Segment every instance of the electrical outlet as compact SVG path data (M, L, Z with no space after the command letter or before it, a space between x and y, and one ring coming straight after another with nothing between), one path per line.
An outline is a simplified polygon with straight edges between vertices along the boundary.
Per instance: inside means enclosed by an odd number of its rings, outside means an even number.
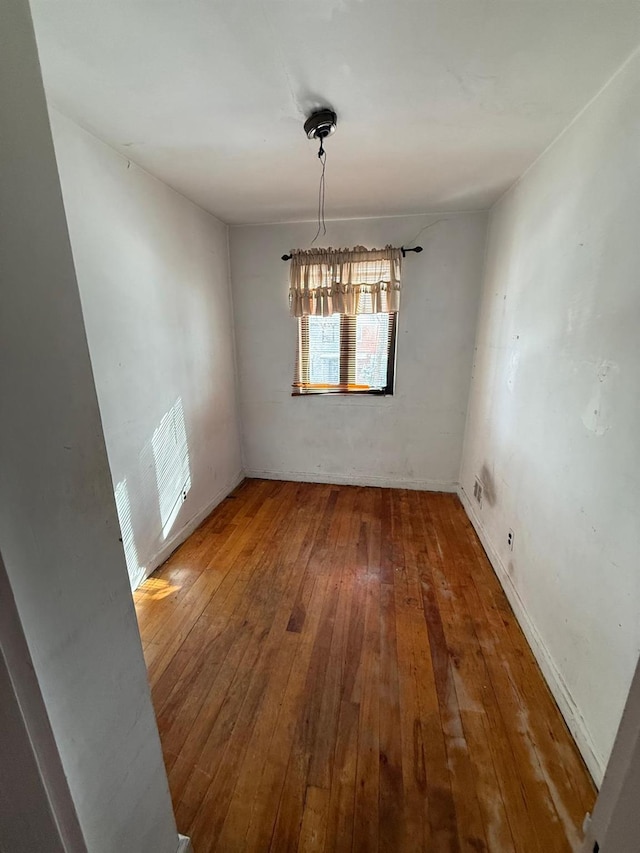
M509 549L511 551L513 551L514 543L514 531L511 529L509 529L508 534L507 540Z
M483 491L483 486L480 480L476 476L474 486L474 497L477 503L481 509L482 505Z

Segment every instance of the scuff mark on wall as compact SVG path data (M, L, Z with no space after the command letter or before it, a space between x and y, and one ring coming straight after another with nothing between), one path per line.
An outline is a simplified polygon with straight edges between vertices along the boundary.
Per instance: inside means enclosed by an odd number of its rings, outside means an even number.
M480 472L479 479L481 480L483 487L483 496L489 506L493 507L496 502L496 494L495 483L493 475L490 471L486 463L482 467Z
M593 388L591 396L582 416L583 423L587 430L599 437L603 436L613 427L613 413L610 398L611 387L613 378L619 371L618 364L612 361L604 360L597 365L596 376L597 381Z
M514 350L511 355L507 371L507 378L506 382L508 390L512 393L514 389L520 360L520 350Z

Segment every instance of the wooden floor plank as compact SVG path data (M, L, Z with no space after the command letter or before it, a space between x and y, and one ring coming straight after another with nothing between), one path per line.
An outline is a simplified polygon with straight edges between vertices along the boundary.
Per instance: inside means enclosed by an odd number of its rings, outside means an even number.
M496 580L490 591L494 605L493 613L499 613L498 630L506 629L513 653L509 657L510 666L516 666L520 673L520 682L534 699L541 712L529 718L527 727L540 759L545 760L545 756L552 756L562 771L553 781L553 786L558 786L558 796L555 800L560 811L568 810L568 818L574 826L580 823L585 812L592 807L592 787L589 780L585 779L583 762L573 741L566 738L567 728L561 716L555 713L556 707L552 694L544 680L537 678L537 670L529 667L530 651L523 633ZM480 559L492 571L475 535L466 535L457 540L460 548L472 559ZM470 524L461 505L457 503L450 506L454 526L459 524L473 534ZM495 625L496 619L495 615L491 621Z
M324 849L326 832L329 795L329 790L313 786L308 786L306 796L302 824L298 844L298 852L303 853L321 853Z
M529 721L530 711L524 697L528 695L527 680L515 677L511 668L518 665L519 658L530 651L524 646L515 650L509 628L514 619L494 576L491 584L478 585L475 581L467 587L471 602L470 611L486 663L488 675L498 703L503 721L505 737L509 742L517 764L520 778L540 849L547 851L566 851L575 849L580 840L574 821L568 819L574 797L570 786L562 783L566 780L562 759L558 762L554 781L546 773L546 761L561 759L561 752L548 742L548 751L536 749L534 730ZM451 506L441 506L440 522L445 531L451 523ZM461 543L448 536L449 557L455 562L456 556L453 550L461 548ZM556 831L556 824L564 823L562 834ZM503 654L495 655L496 648L504 648ZM582 818L574 811L577 821Z
M198 853L213 851L467 851L495 853L563 853L577 847L584 812L594 807L594 787L498 582L456 496L436 493L253 480L244 482L134 595L179 831L191 834Z
M353 503L353 494L347 494L343 492L336 503L336 511L328 528L326 541L319 543L316 570L326 581L326 585L304 687L304 713L299 717L270 848L274 851L296 849L303 815L308 775L318 731L325 683L327 679L329 655L332 643L339 592L334 573L334 556L340 528L340 511L350 511Z
M380 593L379 574L374 570L377 564L374 557L368 573L364 591L366 598L361 673L362 685L360 697L360 708L354 813L353 850L373 853L378 850L379 784L379 704L380 616Z

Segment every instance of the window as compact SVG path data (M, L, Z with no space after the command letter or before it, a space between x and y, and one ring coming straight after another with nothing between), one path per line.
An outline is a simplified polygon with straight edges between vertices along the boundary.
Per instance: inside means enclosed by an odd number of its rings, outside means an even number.
M402 250L389 245L382 249L369 249L359 246L349 249L325 249L295 250L290 254L290 314L296 318L298 327L296 363L293 385L293 395L339 393L393 394L397 313L399 309Z
M293 394L358 393L392 394L395 350L396 313L385 313L349 315L343 314L333 314L327 317L305 315L298 319L298 344Z

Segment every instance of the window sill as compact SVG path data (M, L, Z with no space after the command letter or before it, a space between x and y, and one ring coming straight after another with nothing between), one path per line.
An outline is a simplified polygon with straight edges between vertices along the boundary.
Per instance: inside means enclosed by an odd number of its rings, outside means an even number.
M292 391L291 397L316 397L347 398L376 397L393 397L393 391L381 390L359 390L355 391L333 390L304 390L300 391Z

